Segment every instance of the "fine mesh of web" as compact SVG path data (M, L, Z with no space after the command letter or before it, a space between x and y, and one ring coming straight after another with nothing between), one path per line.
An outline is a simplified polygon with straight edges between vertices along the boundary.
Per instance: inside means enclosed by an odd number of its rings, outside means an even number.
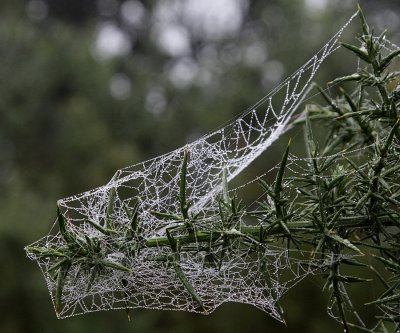
M205 267L203 258L194 252L182 252L180 259L180 265L182 270L202 301L202 307L194 300L178 278L173 268L169 267L167 263L161 263L151 259L168 253L168 249L160 248L146 249L136 257L125 258L124 264L134 268L133 273L126 273L115 271L106 272L100 277L91 282L90 273L82 271L80 266L72 266L63 288L63 306L58 315L59 319L88 312L113 309L140 308L171 310L181 310L204 314L209 314L222 304L228 302L236 302L250 304L264 311L278 320L282 320L277 303L283 294L306 276L311 274L323 266L324 262L315 260L312 267L307 259L293 259L298 254L275 246L265 246L264 250L257 259L243 253L243 249L239 248L236 243L230 246L230 252L220 269L212 267ZM56 280L50 277L47 271L50 263L40 262L41 267L54 302L56 286ZM60 237L48 236L46 241L62 245L64 241ZM117 260L121 260L122 253L113 253ZM260 267L260 261L263 261L263 268ZM90 290L86 290L90 284ZM125 285L120 282L125 281Z
M100 251L88 261L78 250L74 256L77 260L62 275L59 263L64 259L56 254L51 256L38 255L28 251L28 255L38 263L44 275L55 305L60 296L62 305L57 311L60 318L93 311L121 308L148 308L210 313L220 304L230 301L251 304L280 320L278 301L283 294L301 279L317 270L324 262L315 261L312 266L299 252L275 246L258 243L255 238L245 236L239 232L240 224L223 231L218 204L223 186L223 171L229 181L233 179L285 132L294 113L307 95L312 80L324 60L339 47L337 41L356 13L322 49L279 86L239 117L214 132L172 152L118 171L106 186L58 201L58 205L70 231L82 246L94 247L93 242L99 241ZM186 224L181 217L181 205L177 199L180 193L179 184L183 173L182 168L185 155L189 156L187 164L185 195L192 204L189 211L190 220L195 220L190 230L182 227ZM68 248L62 235L51 231L48 235L30 246L50 251ZM128 242L126 236L136 204L140 227ZM173 233L174 238L191 239L176 252L167 232ZM113 232L107 236L94 226L112 228ZM153 212L169 214L168 220ZM129 268L130 272L120 269L118 265ZM62 279L62 295L60 295L60 275Z

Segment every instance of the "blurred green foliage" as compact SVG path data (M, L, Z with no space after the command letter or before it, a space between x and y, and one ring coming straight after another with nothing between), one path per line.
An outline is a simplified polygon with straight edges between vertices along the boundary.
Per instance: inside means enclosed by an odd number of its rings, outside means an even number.
M26 259L23 247L46 234L54 222L56 210L56 200L107 183L116 169L162 154L214 129L254 103L313 54L347 19L355 11L356 1L319 1L327 7L318 7L318 1L243 1L240 29L223 37L204 36L186 26L191 48L186 55L174 56L159 48L154 27L157 23L154 17L162 1L72 0L3 0L0 5L0 277L0 332L102 332L107 330L145 332L240 332L249 330L279 332L334 332L338 329L325 312L326 296L321 293L321 280L311 280L292 290L282 301L286 309L287 328L256 309L238 304L226 304L208 317L185 313L138 310L134 312L132 322L128 323L123 312L103 312L57 321L41 273L34 263ZM394 36L397 31L400 3L388 0L380 1L365 0L360 2L369 21L379 29L387 27ZM96 43L105 24L120 29L129 47L122 55L105 58L96 53ZM355 65L337 57L324 66L318 80L323 83ZM246 175L252 177L274 163L274 159L263 156ZM123 7L132 19L139 8L144 9L141 24L132 24L123 13ZM165 1L173 9L183 5L182 1ZM280 151L278 146L269 152Z

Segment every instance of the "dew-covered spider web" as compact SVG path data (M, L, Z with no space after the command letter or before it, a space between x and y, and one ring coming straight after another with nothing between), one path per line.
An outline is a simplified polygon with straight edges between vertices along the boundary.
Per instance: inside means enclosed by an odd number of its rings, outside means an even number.
M221 211L232 209L233 201L224 201L226 205L221 208L221 200L233 191L223 193L225 185L247 167L288 129L295 112L308 95L312 81L324 60L339 48L337 41L356 13L313 57L276 88L233 121L187 145L161 156L117 171L109 183L93 190L58 201L59 210L58 225L64 220L67 231L63 234L54 227L49 234L29 247L28 255L38 263L43 273L59 318L100 310L134 308L181 310L209 314L224 302L238 302L252 305L282 320L278 301L285 292L304 277L312 273L323 263L316 260L312 266L295 250L259 242L254 232L242 233L241 210L222 221Z

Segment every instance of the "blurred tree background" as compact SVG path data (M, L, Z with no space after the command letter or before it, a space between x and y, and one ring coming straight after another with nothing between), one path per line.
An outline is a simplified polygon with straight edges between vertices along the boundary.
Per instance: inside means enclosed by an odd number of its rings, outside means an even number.
M339 29L355 11L357 1L299 0L250 1L246 0L141 0L2 0L0 4L0 297L0 332L103 332L107 330L143 332L263 332L336 332L342 328L326 315L327 295L321 292L321 282L316 277L302 282L284 297L287 327L255 308L238 304L226 304L207 317L187 313L140 310L133 311L133 322L128 322L123 311L100 312L57 321L43 278L36 264L26 258L23 247L46 235L55 221L56 200L105 184L117 169L151 158L183 145L216 128L253 104L309 58ZM387 0L360 0L369 23L378 31L387 28L393 42L400 42L400 2ZM321 70L317 80L322 84L340 74L351 71L356 63L334 56ZM275 161L265 154L250 172L253 176ZM354 24L346 35L354 37L359 25Z

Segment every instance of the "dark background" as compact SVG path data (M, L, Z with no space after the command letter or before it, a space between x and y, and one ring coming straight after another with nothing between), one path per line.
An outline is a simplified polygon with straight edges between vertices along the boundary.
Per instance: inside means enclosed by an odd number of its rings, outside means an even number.
M255 308L238 304L225 304L208 316L140 309L133 311L133 322L128 322L123 311L93 313L57 321L44 280L36 264L27 259L23 247L46 235L55 219L56 200L105 184L118 169L170 151L212 130L253 104L309 58L339 29L356 10L356 1L298 0L265 1L227 0L188 1L90 0L2 0L0 4L0 332L161 332L341 332L342 328L326 315L327 294L321 291L321 281L316 277L301 282L284 297L287 327ZM366 17L378 33L387 27L389 37L396 42L400 41L400 1L361 1ZM341 53L323 66L317 79L323 84L341 73L349 73L355 69L355 60L347 53ZM275 161L263 155L257 166L247 172L254 175ZM354 36L359 27L356 21L345 35ZM280 154L279 145L271 150Z

